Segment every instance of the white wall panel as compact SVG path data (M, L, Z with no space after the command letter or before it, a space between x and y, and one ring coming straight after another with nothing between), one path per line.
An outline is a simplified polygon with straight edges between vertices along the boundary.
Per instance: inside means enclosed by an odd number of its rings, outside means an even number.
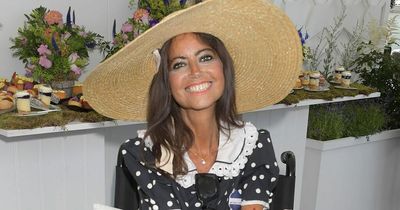
M63 135L43 135L36 138L29 139L13 142L0 141L0 209L21 210L82 210L91 209L93 203L105 203L106 197L105 162L105 147L103 134L77 132L77 134Z
M279 164L281 174L285 174L286 170L285 166L281 161L280 154L285 151L293 151L296 157L296 175L295 198L295 209L298 210L300 206L301 200L300 202L301 195L304 159L307 127L308 117L308 106L306 107L299 107L291 109L282 109L248 113L243 116L244 120L251 122L259 129L266 129L270 132L275 152L276 159Z

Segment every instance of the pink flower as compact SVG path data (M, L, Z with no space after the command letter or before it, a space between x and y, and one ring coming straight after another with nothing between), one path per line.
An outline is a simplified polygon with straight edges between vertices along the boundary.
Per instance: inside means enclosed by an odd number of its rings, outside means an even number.
M27 63L26 68L30 70L34 70L36 67L36 65L32 64L28 64Z
M71 33L67 32L66 33L62 35L62 39L67 40L70 36L71 38Z
M26 45L28 40L27 38L23 36L24 37L21 37L20 41L21 39L21 44L24 45Z
M122 26L121 30L123 33L132 32L133 30L133 26L132 25L128 23L124 23Z
M49 50L47 45L45 45L41 44L39 48L37 50L40 56L41 55L51 55L51 51Z
M142 18L148 19L149 15L149 12L145 9L140 9L136 10L133 16L133 19L137 21L142 20L143 20Z
M59 25L63 23L62 16L63 15L59 12L55 10L52 10L50 11L46 14L44 18L46 22L50 25L54 24L58 24Z
M87 36L87 33L83 31L80 31L79 34L80 36L85 37Z
M124 41L128 40L129 37L127 36L129 35L123 34L122 35L123 40L126 40Z
M71 66L71 71L73 71L76 75L80 75L81 74L81 70L77 65L73 64Z
M43 56L41 56L39 60L39 64L46 69L48 69L52 67L52 62L48 59L47 58L44 54Z
M75 61L79 58L81 57L75 52L71 54L70 53L69 60L71 63L75 63Z

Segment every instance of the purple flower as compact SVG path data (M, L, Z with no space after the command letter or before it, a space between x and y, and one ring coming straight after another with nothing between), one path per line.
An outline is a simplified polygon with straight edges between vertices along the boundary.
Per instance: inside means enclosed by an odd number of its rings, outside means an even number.
M151 27L152 27L157 24L158 24L159 21L155 19L153 19L149 21L150 28Z
M180 0L180 5L183 6L186 4L186 0Z
M299 36L301 40L302 45L304 45L306 40L309 38L308 32L306 30L306 33L304 37L303 38L302 28L301 26L301 28L297 30Z
M70 53L69 60L71 63L75 63L78 58L80 58L80 56L75 52L71 54Z
M81 74L81 70L77 65L73 64L72 63L70 70L71 68L71 72L72 70L76 75L80 75Z
M114 39L116 35L116 20L114 19L113 23L112 34L112 38Z
M47 45L45 45L41 44L39 48L37 50L39 54L39 55L43 56L41 55L51 55L51 51L49 50Z
M71 20L71 7L69 7L67 14L66 20L66 24L68 28L71 28L72 25Z
M170 0L162 0L164 1L164 5L168 6L170 2L168 1Z
M32 77L33 73L31 70L26 69L25 76L28 77Z
M25 76L30 77L32 77L33 72L36 66L36 65L31 64L27 64L25 67Z
M48 69L52 67L52 62L48 59L47 58L45 55L42 55L39 60L39 64L46 69Z
M129 23L124 23L122 26L121 31L124 33L132 32L133 30L133 26Z
M26 70L25 75L27 77L32 77L33 73L34 70L36 66L31 64L27 64L25 67L25 72Z
M32 64L27 64L25 68L31 70L31 71L35 69L36 67L36 65Z

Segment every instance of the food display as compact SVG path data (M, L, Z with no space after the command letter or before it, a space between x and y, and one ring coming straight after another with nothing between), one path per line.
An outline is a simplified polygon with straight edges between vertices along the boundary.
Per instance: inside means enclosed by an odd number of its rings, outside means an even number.
M78 96L76 95L82 94L82 84L78 83L74 85L72 89L72 95L74 96Z
M54 96L61 100L66 99L67 99L67 93L63 90L53 90L52 93Z
M341 78L342 76L341 81L341 86L346 87L350 87L351 79L351 72L347 71L344 71L343 73L342 71Z
M305 71L301 74L303 74L303 76L299 78L302 80L302 85L304 86L308 86L309 84L309 77L310 71Z
M76 96L68 100L68 106L74 106L80 108L82 107L82 105L79 98Z
M85 100L84 96L82 94L78 94L78 95L71 98L68 101L67 107L75 111L84 111L84 112L88 111L93 110L91 106L90 105L87 100Z
M320 72L313 72L308 76L310 77L309 88L313 90L315 90L319 88L320 78L321 75Z
M77 107L80 109L71 109L75 111L88 111L93 110L89 104L82 95L82 84L76 84L73 88L73 94L72 98L67 96L66 90L61 90L53 89L48 85L35 82L30 78L14 73L9 81L6 79L0 77L0 114L10 112L15 113L16 116L35 116L45 114L52 111L62 111L58 106Z
M343 66L340 66L336 68L334 74L334 78L333 83L340 84L341 84L342 74L343 71L344 73L345 69Z
M318 71L313 71L308 70L301 72L295 85L293 89L298 90L303 89L307 91L312 91L314 92L319 91L326 91L330 90L329 88L330 84L329 84L324 76Z
M3 92L0 92L0 111L4 110L8 110L13 108L14 104L14 98L10 96L10 95L6 93L8 92L1 91Z
M26 114L30 112L31 112L30 100L30 96L29 92L25 91L20 91L15 94L15 95L17 103L17 109L18 113L22 114Z

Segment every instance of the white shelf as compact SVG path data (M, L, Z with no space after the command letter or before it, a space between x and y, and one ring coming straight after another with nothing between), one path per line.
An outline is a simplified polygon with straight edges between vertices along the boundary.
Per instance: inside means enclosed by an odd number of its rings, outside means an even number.
M95 123L91 123L73 122L70 123L65 126L56 126L46 127L31 129L22 129L8 130L0 129L0 135L7 137L17 137L34 135L43 134L55 133L73 131L85 130L102 128L118 126L130 125L139 124L143 124L144 122L123 121L117 120L115 121L107 121Z
M360 94L355 96L344 96L346 97L335 98L332 100L315 99L311 99L303 100L296 104L289 105L281 104L277 104L270 106L257 110L256 111L272 110L279 109L289 108L314 105L320 104L333 103L340 102L363 99L374 98L380 97L380 92L376 92L374 93L368 95L368 96Z
M54 133L83 130L96 129L108 127L120 126L129 125L139 124L143 124L146 122L128 121L108 121L96 123L88 123L74 122L70 123L63 127L59 126L45 127L41 128L29 129L24 129L8 130L0 129L0 135L7 137L13 137L28 136L33 135ZM319 99L311 99L300 101L299 103L290 105L278 104L266 107L265 108L253 111L253 112L271 110L291 108L303 106L307 106L319 104L331 103L371 98L375 98L380 96L380 92L376 92L369 95L359 95L352 97L348 97L336 98L330 101Z

